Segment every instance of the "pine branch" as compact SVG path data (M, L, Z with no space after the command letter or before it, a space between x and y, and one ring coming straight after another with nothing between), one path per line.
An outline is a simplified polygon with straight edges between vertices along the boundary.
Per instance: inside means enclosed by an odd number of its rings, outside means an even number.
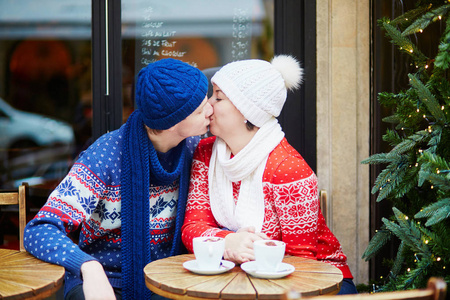
M387 129L386 134L382 137L384 141L388 143L392 146L394 146L400 143L402 140L398 133L397 132L393 130Z
M420 31L425 29L430 23L435 22L442 19L442 16L447 14L450 8L450 5L447 4L439 7L433 10L426 13L417 19L407 28L403 31L402 35L406 36Z
M396 155L391 154L393 153L377 153L362 161L360 162L363 164L378 164L391 163L401 159L401 156L396 154Z
M424 259L420 260L416 267L417 268L412 269L408 272L406 274L402 284L401 283L398 287L403 290L410 288L417 288L421 287L421 284L417 285L417 282L424 278L426 274L426 271L432 263L429 259Z
M442 131L442 127L438 125L432 125L434 126L429 126L429 133L430 131L432 137L430 139L428 143L429 148L424 152L428 153L436 153L436 152L441 140Z
M441 109L439 103L434 96L430 91L416 76L412 74L407 74L410 79L410 83L416 90L421 100L423 101L427 108L437 121L442 123L446 123L446 118Z
M381 201L387 197L391 194L391 192L395 191L399 184L403 179L406 173L409 166L406 156L399 156L400 159L392 163L385 168L378 176L376 180L372 189L372 193L374 194L377 192L379 192L376 202Z
M391 269L392 274L396 276L400 273L403 264L405 259L404 253L406 249L405 246L405 244L402 240L398 248L396 257L394 263L393 267Z
M443 35L443 37L439 46L439 48L438 46L439 51L435 59L435 66L444 70L449 68L450 64L450 18L448 18L446 24L446 29Z
M374 236L373 236L368 245L365 251L362 256L362 259L364 259L367 261L373 258L386 243L390 240L392 235L391 235L390 231L386 230L384 226L383 225L382 229L378 230Z
M418 161L421 165L421 170L420 168L419 175L418 186L422 186L426 180L430 181L436 188L438 188L444 192L448 192L450 189L450 165L445 159L434 153L431 153L427 151L424 151Z
M414 148L428 140L430 136L429 132L425 130L421 130L412 135L409 136L400 143L393 149L392 149L390 153L393 154L402 154L409 151Z
M412 19L413 20L415 19L419 16L427 12L431 7L429 4L418 7L418 8L407 11L407 12L391 21L391 24L395 26L400 25L406 24L410 24Z
M414 60L418 62L418 64L425 65L428 59L409 39L403 36L399 30L398 30L388 22L384 22L382 25L385 30L388 37L391 38L392 42L399 47L399 49L412 56Z
M394 190L394 192L393 197L396 199L400 199L417 186L418 176L418 168L414 167L410 167L407 171L405 175L403 180L398 184L398 188Z
M390 115L392 116L385 117L381 120L386 123L396 124L400 123L400 121L398 117L399 116L394 115Z
M401 211L394 207L393 209L397 222L386 220L388 219L383 218L383 222L388 230L389 230L407 245L413 251L421 254L425 256L429 256L430 252L428 247L420 231L415 223L410 221Z
M427 223L426 221L425 226L431 226L436 224L449 217L450 215L450 198L445 198L428 206L424 208L413 217L418 218L428 218Z

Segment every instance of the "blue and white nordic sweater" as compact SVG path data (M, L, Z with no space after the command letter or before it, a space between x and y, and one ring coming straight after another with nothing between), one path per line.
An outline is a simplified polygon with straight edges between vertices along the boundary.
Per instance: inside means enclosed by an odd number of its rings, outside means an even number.
M96 260L101 263L113 287L121 288L121 175L123 131L124 125L120 128L104 135L80 155L68 174L50 195L46 203L40 210L34 219L29 222L25 228L24 243L26 250L42 260L61 265L66 268L65 284L65 294L74 286L82 283L80 268L85 261ZM179 184L179 179L175 182L157 182L151 176L150 181L150 233L151 261L168 256L171 248L175 223ZM157 153L161 164L167 171L171 171L174 152L170 151L166 153ZM200 137L188 138L186 145L189 149L189 159L191 159ZM78 243L74 243L67 235L81 227Z

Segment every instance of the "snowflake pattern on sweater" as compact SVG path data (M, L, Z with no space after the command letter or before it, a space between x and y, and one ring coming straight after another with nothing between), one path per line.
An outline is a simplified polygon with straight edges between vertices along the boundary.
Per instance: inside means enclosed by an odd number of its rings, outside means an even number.
M265 208L265 213L262 232L272 239L283 240L286 244L286 253L324 261L333 264L343 272L344 278L353 278L346 262L347 259L343 252L339 242L327 226L320 210L317 187L317 177L301 156L284 138L280 143L269 155L263 177L263 188ZM182 230L182 239L188 250L192 253L192 238L199 236L218 236L223 237L232 232L224 229L214 218L209 201L208 186L208 172L212 149L215 137L201 141L195 153L191 174L191 181L184 223ZM234 182L233 187L234 200L237 201L241 182Z
M66 176L50 195L47 201L34 218L25 227L24 244L27 251L42 260L61 265L66 268L65 289L65 294L74 286L82 283L80 271L81 266L85 261L96 260L102 264L113 287L121 287L121 160L122 128L104 135L79 156L77 161ZM150 209L149 213L151 242L150 247L152 260L168 257L171 247L175 223L179 184L179 180L169 183L150 182ZM170 150L168 153L157 153L161 163L168 170L172 168L173 154ZM186 144L190 151L191 157L200 137L189 138ZM69 235L79 230L79 238L77 242L73 242Z

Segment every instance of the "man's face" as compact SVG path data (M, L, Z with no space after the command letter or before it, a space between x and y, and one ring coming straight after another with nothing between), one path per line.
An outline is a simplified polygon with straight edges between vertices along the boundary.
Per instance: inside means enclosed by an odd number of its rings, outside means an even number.
M199 107L181 122L174 126L179 135L185 138L192 136L195 136L204 134L207 132L210 121L209 117L213 114L213 108L208 102L206 95L205 98Z

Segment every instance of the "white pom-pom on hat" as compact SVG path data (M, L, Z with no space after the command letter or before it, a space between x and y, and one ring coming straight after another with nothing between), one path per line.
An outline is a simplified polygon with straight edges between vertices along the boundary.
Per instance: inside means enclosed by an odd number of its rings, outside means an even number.
M303 78L303 70L300 66L300 63L293 57L289 55L276 55L271 61L272 66L278 71L279 71L285 82L286 88L291 91L299 88Z

